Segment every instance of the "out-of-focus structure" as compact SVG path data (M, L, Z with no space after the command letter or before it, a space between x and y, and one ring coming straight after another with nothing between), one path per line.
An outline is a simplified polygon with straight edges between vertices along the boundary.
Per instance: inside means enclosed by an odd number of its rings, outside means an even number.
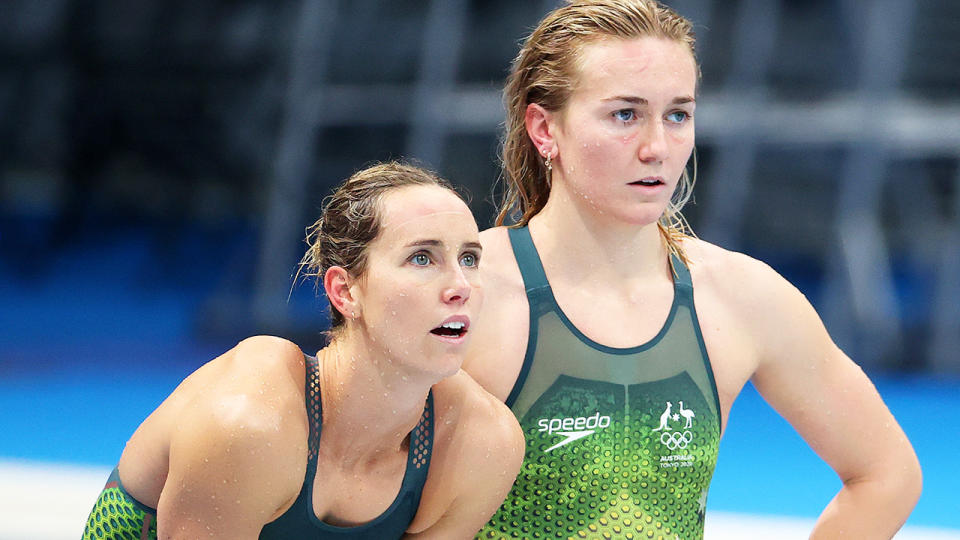
M481 227L490 225L502 109L499 90L520 39L555 1L469 0L314 0L265 2L66 0L5 2L0 25L0 278L10 291L64 279L57 266L82 258L90 273L103 272L102 284L159 289L192 298L189 329L195 336L271 332L318 337L324 303L309 301L311 288L290 290L304 234L330 187L367 162L408 156L436 169L468 190ZM817 307L837 342L865 367L960 374L960 62L960 3L950 0L674 0L667 3L696 22L703 75L697 110L699 181L688 217L701 238L766 260L800 287ZM102 241L124 246L104 255ZM3 315L21 323L26 313Z

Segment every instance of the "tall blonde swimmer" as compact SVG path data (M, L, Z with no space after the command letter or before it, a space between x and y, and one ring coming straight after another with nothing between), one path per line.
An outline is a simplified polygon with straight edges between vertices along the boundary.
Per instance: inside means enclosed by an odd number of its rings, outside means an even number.
M486 298L463 369L514 410L526 437L525 463L505 503L481 532L481 538L575 537L702 539L708 493L720 440L732 404L748 379L837 474L843 486L824 510L811 533L813 538L891 538L902 525L920 496L922 472L910 443L863 371L834 344L817 314L800 292L764 263L695 238L680 213L694 186L687 169L695 144L694 123L699 75L691 22L652 0L576 0L547 14L528 37L515 60L504 93L507 115L502 159L506 193L495 228L482 232Z
M391 161L355 173L327 200L321 217L308 231L309 249L302 262L302 273L320 278L331 307L330 344L311 357L285 339L263 336L249 338L188 376L135 431L88 519L83 539L159 538L316 539L471 538L502 502L522 461L523 437L511 412L459 368L483 297L479 273L481 254L477 226L467 206L445 180L419 168Z

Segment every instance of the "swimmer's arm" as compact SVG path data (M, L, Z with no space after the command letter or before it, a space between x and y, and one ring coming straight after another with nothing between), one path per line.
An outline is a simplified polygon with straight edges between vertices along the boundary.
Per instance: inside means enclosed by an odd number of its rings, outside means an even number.
M500 506L510 490L522 463L524 450L524 440L522 430L510 410L500 402L488 394L486 403L469 412L487 417L481 422L465 421L461 418L459 424L465 425L468 432L455 435L458 439L452 447L454 466L445 471L436 471L446 476L450 487L447 499L451 501L440 517L431 525L423 531L405 534L404 539L422 540L472 539ZM431 466L431 475L435 472Z
M843 482L842 488L824 510L815 526L811 538L891 538L904 523L918 500L922 484L920 467L910 442L863 371L833 343L816 312L801 293L766 265L752 261L747 273L754 288L741 307L758 340L760 359L752 380L759 392L798 432L816 453L831 466Z
M274 517L279 509L295 497L306 470L300 464L307 451L302 447L298 456L290 449L296 445L283 442L271 419L265 421L258 407L250 403L248 397L240 395L218 397L211 406L196 411L191 417L183 419L170 444L170 468L158 505L158 539L210 538L257 539L264 525Z

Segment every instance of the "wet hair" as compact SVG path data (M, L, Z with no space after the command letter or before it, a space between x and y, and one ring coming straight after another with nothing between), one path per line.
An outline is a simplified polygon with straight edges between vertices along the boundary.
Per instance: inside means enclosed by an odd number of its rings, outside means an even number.
M369 244L379 236L381 220L381 202L385 194L398 188L419 185L437 186L449 190L459 198L463 199L450 183L433 172L414 165L394 161L377 164L356 172L324 200L320 218L306 229L307 250L299 264L298 276L315 278L317 289L321 288L326 271L335 266L343 267L351 276L358 278L364 276L367 266ZM345 324L344 316L330 302L331 332Z
M581 53L585 46L606 39L662 38L682 43L688 47L696 64L695 37L692 23L671 9L653 0L574 0L546 15L524 42L512 65L503 96L506 112L505 132L502 144L502 181L506 184L495 223L502 226L509 216L514 226L523 226L545 206L550 190L550 181L544 161L526 132L525 117L527 105L535 103L550 111L562 111L578 82ZM692 176L685 170L668 207L659 220L658 225L670 251L686 261L678 242L681 238L694 234L680 212L691 196L696 174L696 161L694 153Z

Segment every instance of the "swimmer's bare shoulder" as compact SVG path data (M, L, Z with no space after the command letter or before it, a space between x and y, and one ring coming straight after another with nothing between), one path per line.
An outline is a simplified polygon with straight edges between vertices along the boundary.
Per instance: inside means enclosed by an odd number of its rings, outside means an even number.
M483 387L502 401L506 399L519 373L526 349L529 326L529 305L525 292L523 280L505 227L497 227L480 232L480 239L483 249L480 266L484 295L484 300L476 322L471 328L472 335L463 368Z
M120 461L121 478L133 496L158 509L159 534L163 537L207 537L256 538L262 526L279 515L297 498L306 470L308 426L304 402L304 356L297 346L281 338L258 336L247 339L190 375L138 429L128 444Z
M802 355L835 356L836 348L816 312L802 292L767 264L745 254L726 249L698 239L686 239L682 245L689 259L697 312L706 344L716 372L722 404L725 396L732 399L746 381L768 369L793 369L792 363L803 362Z
M866 538L892 536L905 519L920 493L921 471L910 443L864 372L834 343L816 311L800 291L769 266L749 257L697 240L684 242L690 259L697 313L714 370L724 415L745 381L750 379L765 399L835 471L845 486L819 519L812 537L835 538L842 529L847 535Z
M747 381L768 372L804 371L805 357L834 358L833 363L850 362L846 357L841 357L814 309L801 292L766 263L739 252L725 249L700 239L689 238L684 240L682 246L689 260L696 308L700 326L715 375L725 425L730 406ZM772 394L780 394L780 390L771 386Z
M405 537L420 539L441 539L472 538L502 503L512 485L523 459L524 439L520 427L511 411L498 399L487 392L462 370L434 386L436 432L432 459L419 510Z

